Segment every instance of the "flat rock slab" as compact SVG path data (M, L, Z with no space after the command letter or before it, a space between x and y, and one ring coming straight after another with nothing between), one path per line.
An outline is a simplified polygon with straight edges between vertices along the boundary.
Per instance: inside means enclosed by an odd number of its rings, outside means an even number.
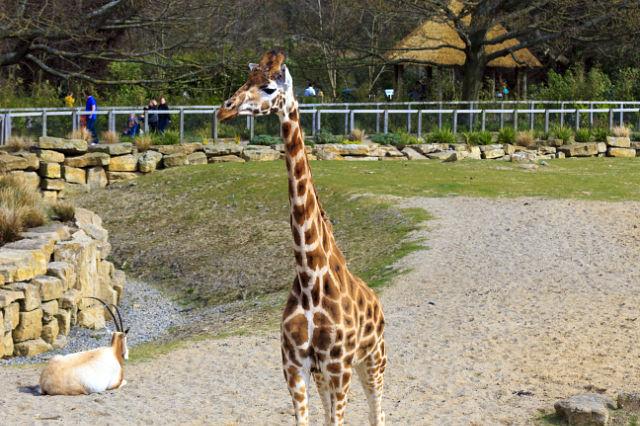
M132 153L133 147L131 143L116 143L114 144L97 144L89 146L89 152L99 152L108 154L112 156L129 154Z
M52 150L59 151L65 153L83 153L88 151L88 145L86 141L78 139L67 139L45 136L39 138L38 148L46 150Z
M609 415L608 409L616 409L617 407L613 400L605 395L594 393L577 395L555 402L554 407L557 414L567 420L569 426L604 426L608 423Z

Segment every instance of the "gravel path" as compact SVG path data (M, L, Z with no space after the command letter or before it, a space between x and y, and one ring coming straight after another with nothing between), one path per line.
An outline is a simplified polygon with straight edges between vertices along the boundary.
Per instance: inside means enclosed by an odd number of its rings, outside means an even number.
M640 255L639 203L610 203L532 199L498 200L445 198L405 200L406 206L423 207L435 216L425 232L429 249L411 254L400 262L400 267L412 268L382 293L388 326L386 331L390 361L387 374L384 406L389 424L464 425L531 424L541 408L549 409L556 399L580 392L589 386L615 391L640 389L639 363ZM182 424L291 424L290 401L281 375L278 335L274 333L197 342L149 362L127 366L127 387L118 391L83 397L40 397L24 392L24 387L37 383L38 368L0 368L0 383L4 384L0 400L3 423ZM359 384L354 384L346 419L352 425L366 424L366 406ZM312 423L321 423L318 397L312 392Z

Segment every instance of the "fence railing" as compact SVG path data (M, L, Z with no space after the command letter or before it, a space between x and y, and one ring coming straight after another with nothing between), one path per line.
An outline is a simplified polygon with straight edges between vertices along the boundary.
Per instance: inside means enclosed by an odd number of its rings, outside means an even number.
M569 126L575 128L600 126L609 128L631 124L640 128L640 101L502 101L458 102L354 103L300 104L305 132L315 135L328 126L335 132L348 134L356 128L363 128L370 133L386 133L399 130L420 136L431 129L449 128L455 133L466 130L478 130L501 129L508 125L516 130L539 129L548 132L552 125ZM63 135L80 127L81 117L93 114L80 108L0 109L0 144L5 144L13 134L28 134L32 136ZM149 115L165 115L179 118L173 127L179 134L181 143L187 140L186 117L197 116L202 138L202 128L206 129L207 136L218 141L220 125L216 116L218 106L186 106L164 111L146 111L141 108L127 107L113 107L103 108L93 113L106 118L106 130L117 132L117 120L133 114L144 114L142 128L146 134L150 130ZM265 118L248 116L235 120L235 127L243 127L243 133L252 139L256 132L256 123ZM57 119L54 132L48 123ZM303 118L310 116L310 121Z

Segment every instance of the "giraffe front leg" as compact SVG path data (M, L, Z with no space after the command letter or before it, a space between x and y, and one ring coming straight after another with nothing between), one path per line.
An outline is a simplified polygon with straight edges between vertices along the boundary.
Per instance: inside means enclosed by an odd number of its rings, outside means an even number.
M381 340L378 344L376 349L360 364L355 367L365 393L369 407L369 420L371 425L376 426L384 426L385 422L385 416L382 407L382 399L384 380L384 372L386 365L386 355L384 347L384 342Z
M322 373L313 373L313 375L323 407L325 419L325 425L331 425L331 393L328 380Z
M331 416L328 424L334 426L342 426L344 423L348 392L350 387L351 377L352 372L351 367L342 367L342 370L337 373L333 373L326 378L329 380L331 411Z
M309 380L309 373L302 370L304 369L292 366L284 368L284 373L287 383L288 389L292 398L293 405L296 419L296 425L301 426L308 426L309 422L308 390Z

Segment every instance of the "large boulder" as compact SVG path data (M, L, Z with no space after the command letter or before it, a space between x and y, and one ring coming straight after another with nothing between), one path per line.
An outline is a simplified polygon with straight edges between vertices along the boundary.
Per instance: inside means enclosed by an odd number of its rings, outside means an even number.
M156 151L148 150L138 157L138 165L139 171L143 173L147 173L155 171L158 165L162 159L162 154Z
M111 156L116 156L128 154L132 153L133 149L132 143L125 143L103 144L95 144L89 146L89 152L96 152L105 153Z
M503 148L500 146L499 148L493 147L495 148L489 148L495 145L486 145L488 146L483 146L479 149L481 149L481 155L483 159L494 159L501 158L505 156L505 152Z
M92 190L96 189L105 188L108 184L108 179L104 167L99 166L95 166L86 170L87 179L87 183L88 187Z
M169 168L174 167L183 166L188 164L187 154L183 153L175 153L173 154L164 155L163 160L163 164L165 168Z
M38 150L37 154L41 161L51 163L63 163L65 158L64 154L56 151L48 150Z
M4 288L11 290L21 292L24 297L19 300L20 306L20 311L31 311L40 307L41 305L41 297L40 290L39 286L33 283L29 282L22 282L18 283L14 283Z
M74 157L67 157L64 162L65 166L80 168L83 168L93 166L108 166L110 163L110 157L108 154L97 152L92 152L80 156Z
M612 157L632 158L636 156L636 150L631 148L626 148L610 147L608 150L608 155Z
M71 327L71 312L68 310L59 308L57 313L55 315L58 325L59 334L68 335Z
M86 184L86 173L84 169L80 168L73 167L65 165L63 168L63 175L66 182L78 184Z
M48 322L43 325L41 337L44 341L50 344L54 343L59 333L59 325L57 320L53 320Z
M111 157L108 168L109 171L122 172L132 172L136 171L138 160L136 155L130 154L112 157Z
M24 298L24 293L14 289L10 289L8 286L0 289L0 308L4 308Z
M71 264L65 262L59 261L57 262L49 262L47 270L47 275L51 276L56 277L61 280L64 289L66 290L70 288L75 284L76 276L75 271Z
M42 323L43 313L41 309L34 309L36 310L25 312L19 312L19 321L17 326L13 331L13 339L15 343L22 342L40 337L42 330Z
M208 158L209 163L214 163L233 162L237 162L244 163L245 161L244 159L239 157L236 155L223 155L219 156L213 156Z
M28 164L26 170L33 171L37 171L39 168L40 163L40 159L38 157L35 153L27 152L21 152L16 154L14 154L26 160L27 160Z
M277 151L268 147L253 145L249 145L243 150L242 157L244 159L247 161L273 161L279 159L281 154Z
M4 308L4 330L10 332L18 326L20 318L19 314L20 312L20 307L18 302L14 302L5 307Z
M449 144L443 143L430 143L426 144L420 144L412 145L411 147L423 155L425 155L450 149L449 148Z
M47 178L61 178L61 167L59 163L51 163L41 162L40 165L40 171L39 169L40 176Z
M66 154L74 154L87 152L88 148L88 145L86 141L77 139L66 139L47 136L43 136L39 138L38 148L45 150L53 150L65 153Z
M43 302L41 306L43 314L43 321L48 322L53 320L59 309L59 304L57 300L50 300L52 301Z
M325 144L323 145L318 145L316 148L317 151L331 152L338 155L345 156L369 156L370 146L366 144Z
M138 176L139 175L134 172L119 172L109 171L108 173L107 171L107 176L109 183L113 183L117 182L126 181L132 180L137 178Z
M0 352L6 357L12 356L14 352L14 345L11 330L3 333L0 329Z
M568 157L583 157L594 156L598 154L598 145L594 141L589 143L575 143L567 145L558 146L556 151L564 153Z
M101 329L105 327L106 323L105 320L104 309L101 305L99 306L92 306L84 309L79 312L78 317L78 324L82 327L93 329Z
M28 159L18 156L6 154L7 155L0 155L0 173L7 173L14 170L25 170L30 167L30 163Z
M556 413L567 421L570 426L606 426L609 418L608 409L617 409L616 405L608 396L594 393L589 393L570 397L556 402L554 406Z
M625 148L629 148L631 146L631 142L629 137L623 137L607 136L606 140L606 144L611 147Z
M48 258L46 252L39 250L25 250L9 249L3 246L0 250L0 275L2 275L6 283L25 281L29 280L38 275L45 274Z
M41 299L43 301L48 301L61 298L64 292L64 287L62 282L59 278L45 275L40 276L36 277L32 280L32 283L38 286L40 291Z
M207 164L207 156L204 152L198 151L187 156L188 164L192 165L201 164Z
M19 356L24 356L29 357L33 356L52 350L53 348L52 346L40 338L19 343L15 343L14 350L14 355Z
M403 147L402 153L410 160L426 160L427 158L426 156L420 153L415 149L412 147L408 147L408 146L404 148Z
M240 156L244 148L243 145L234 143L218 143L204 146L204 151L207 157L221 156L230 155Z
M46 178L41 180L41 187L43 190L54 191L61 191L65 189L65 180L61 179L48 179Z

